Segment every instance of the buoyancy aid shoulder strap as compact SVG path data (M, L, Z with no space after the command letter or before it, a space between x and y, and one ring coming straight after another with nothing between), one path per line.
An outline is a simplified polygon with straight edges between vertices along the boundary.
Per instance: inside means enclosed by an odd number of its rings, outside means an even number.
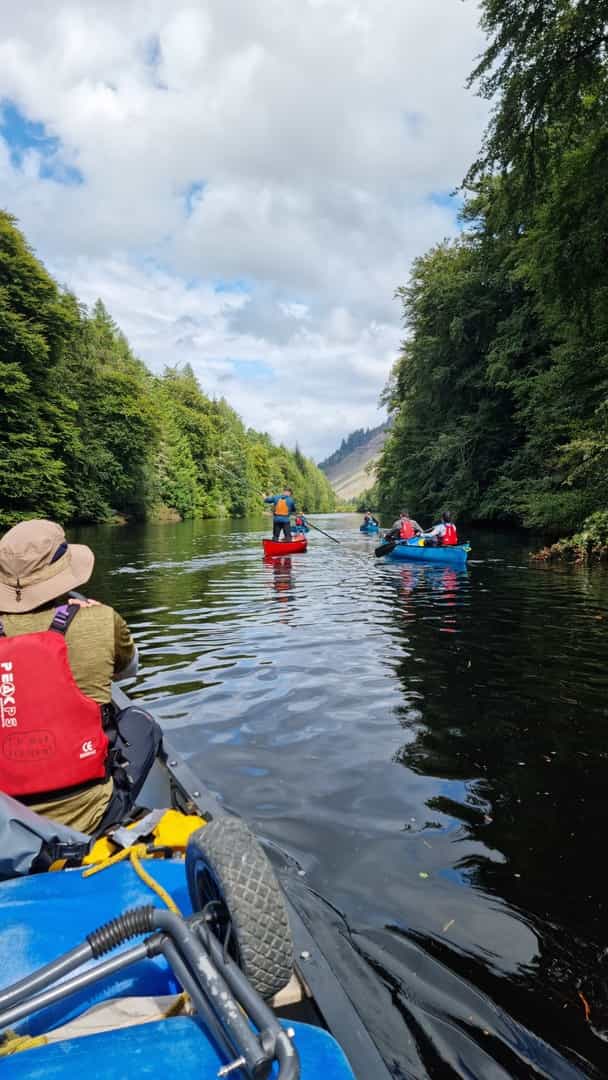
M74 618L80 609L76 603L71 605L66 603L57 607L49 629L56 631L64 637Z
M67 630L79 609L78 605L72 605L66 604L58 607L55 612L51 625L49 629L55 630L64 636ZM3 622L0 616L0 638L7 637Z

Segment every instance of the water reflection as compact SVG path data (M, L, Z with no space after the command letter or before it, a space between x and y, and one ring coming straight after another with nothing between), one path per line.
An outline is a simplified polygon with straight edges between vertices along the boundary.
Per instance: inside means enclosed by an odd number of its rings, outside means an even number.
M468 571L447 567L434 566L430 564L411 563L395 565L395 577L401 603L402 618L414 620L418 618L420 613L416 591L433 597L438 594L438 599L434 614L440 624L439 628L442 632L451 633L456 632L458 626L453 609L459 603L459 592L468 582Z
M272 572L272 586L276 595L276 600L281 606L280 620L287 625L290 621L290 616L293 612L293 607L290 603L294 597L294 582L292 572L292 557L272 557L268 556L263 558L265 564Z
M577 1052L600 1063L604 1055L594 1038L606 1042L608 1030L608 955L604 914L606 873L596 847L608 824L608 808L605 799L608 759L605 737L606 705L598 693L598 658L589 624L584 638L547 617L547 607L564 603L564 578L547 579L548 590L523 577L509 585L517 590L516 603L494 589L490 605L481 587L466 593L466 611L458 613L462 584L457 575L441 583L426 576L426 589L443 589L446 599L439 629L472 633L472 649L429 639L426 617L416 622L416 646L413 650L410 626L396 670L402 684L404 704L396 711L407 738L392 759L416 775L434 778L437 790L424 801L428 814L414 827L438 830L429 846L438 852L432 872L482 896L496 898L499 908L489 906L468 943L449 943L442 935L409 931L409 936L430 955L487 991L510 1015L529 1025L532 1017L567 1055ZM514 943L523 927L528 938L513 967L498 948L506 919ZM462 905L456 898L449 928L457 937ZM571 605L568 619L590 621L588 612ZM422 584L409 573L405 579L408 594ZM395 625L401 625L401 613L395 613Z

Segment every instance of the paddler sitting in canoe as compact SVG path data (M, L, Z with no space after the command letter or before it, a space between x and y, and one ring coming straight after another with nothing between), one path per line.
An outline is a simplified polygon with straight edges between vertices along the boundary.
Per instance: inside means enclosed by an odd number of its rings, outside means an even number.
M369 511L365 511L364 516L363 525L366 526L373 525L378 527L379 523L375 516Z
M392 526L385 536L385 540L407 540L412 538L417 535L421 535L423 530L419 524L413 519L409 515L408 511L404 509L400 513L400 517Z
M100 832L123 819L132 808L160 748L162 737L157 721L136 705L115 714L111 701L111 680L136 674L138 652L126 623L112 608L92 600L69 598L69 592L88 582L94 567L94 553L85 545L67 544L62 526L46 520L28 520L15 525L0 539L0 790L51 819L85 833Z
M273 505L273 541L279 541L282 531L286 541L291 542L292 538L290 520L290 515L296 513L296 505L292 495L292 489L289 487L284 487L282 494L276 495L264 496L264 502Z
M458 537L456 528L451 519L451 515L448 511L444 511L440 522L427 532L423 534L425 546L456 546L458 543Z

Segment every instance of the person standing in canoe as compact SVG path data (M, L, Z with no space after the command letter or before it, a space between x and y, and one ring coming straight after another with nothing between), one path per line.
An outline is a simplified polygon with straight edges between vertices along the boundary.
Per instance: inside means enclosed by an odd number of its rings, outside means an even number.
M451 519L451 515L448 511L444 511L440 522L427 532L423 534L425 542L431 546L456 546L458 543L458 537L456 527Z
M272 495L264 497L264 502L273 505L273 541L279 541L283 531L285 541L290 542L292 538L290 519L290 515L296 513L296 505L292 495L292 489L289 487L285 487L281 495Z
M407 540L412 538L417 535L422 534L422 528L415 520L410 517L408 511L404 509L400 513L399 519L395 522L385 536L385 540Z

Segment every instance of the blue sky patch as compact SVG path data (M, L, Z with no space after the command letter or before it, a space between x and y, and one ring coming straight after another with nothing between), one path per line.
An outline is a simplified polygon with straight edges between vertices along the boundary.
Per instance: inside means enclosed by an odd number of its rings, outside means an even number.
M231 361L235 377L242 381L255 381L265 379L274 378L274 371L268 364L263 361L256 359L247 360L239 359L235 359Z
M459 193L454 194L452 191L438 191L430 193L429 201L434 205L444 208L448 208L458 212L463 200Z
M146 39L143 46L145 63L149 66L156 68L161 61L162 56L159 34L150 34Z
M185 190L184 196L186 216L190 218L196 206L201 200L206 186L206 182L202 180L193 181Z
M144 64L150 69L151 79L155 88L164 91L168 90L168 85L159 77L159 69L162 62L162 52L159 34L151 34L143 41L143 56Z
M233 279L231 280L220 280L215 283L214 288L215 294L230 293L246 294L251 291L251 287L245 279Z
M453 217L453 225L460 233L463 229L463 224L459 218L460 212L464 204L464 198L460 191L438 191L430 193L428 200L432 205L449 210Z
M80 170L64 161L61 156L61 142L59 138L48 134L44 124L28 119L14 102L5 99L0 104L0 135L5 141L9 149L11 162L15 168L21 168L26 152L32 150L40 155L40 163L39 174L41 178L68 185L76 185L84 183L84 178Z
M412 138L418 138L422 137L425 120L424 114L418 111L413 110L404 112L403 117L405 126L408 133Z

